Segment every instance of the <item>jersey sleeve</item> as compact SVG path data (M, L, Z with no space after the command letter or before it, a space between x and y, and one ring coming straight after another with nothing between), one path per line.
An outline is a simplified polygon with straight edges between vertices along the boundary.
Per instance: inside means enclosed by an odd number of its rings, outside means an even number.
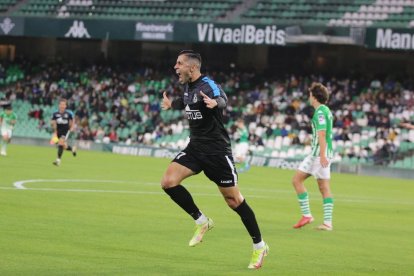
M220 88L214 81L207 77L204 77L202 80L207 84L205 85L204 85L202 90L204 94L211 98L216 98L222 95L220 90L221 90Z
M316 131L320 131L328 129L327 128L327 118L326 113L321 110L318 110L314 116L313 120L314 120L315 125L316 129Z
M52 115L51 121L52 120L56 120L56 113L55 111Z
M203 93L207 95L209 97L216 100L218 104L217 107L221 109L226 107L227 103L227 97L221 86L218 85L212 80L207 77L204 77L203 80L207 84L202 88L204 89Z
M67 110L67 111L69 115L69 120L73 120L74 116L74 114L72 110Z

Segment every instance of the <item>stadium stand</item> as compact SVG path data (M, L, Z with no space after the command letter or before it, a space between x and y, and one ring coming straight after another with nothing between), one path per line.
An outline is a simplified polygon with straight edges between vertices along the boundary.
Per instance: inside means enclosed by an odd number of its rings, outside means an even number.
M20 4L10 15L68 18L69 17L99 19L127 19L177 20L214 21L218 19L225 21L252 23L275 24L288 25L345 27L350 26L364 27L368 26L379 27L414 27L414 0L348 0L344 1L334 0L313 0L309 1L275 0L246 1L240 0L212 0L201 2L185 0L141 1L121 0L123 1L107 0L98 1L94 0L34 0L24 1L2 0L0 4L0 13L6 13L10 7ZM250 8L246 8L250 2L254 5ZM236 13L236 17L228 16L232 13Z
M407 27L413 23L413 13L414 1L410 0L355 0L339 1L335 0L331 1L321 0L302 1L282 0L259 0L253 8L248 10L240 16L239 20L246 22L264 23L268 24L272 23L286 25L317 25L340 26L356 26Z
M160 1L130 1L126 0L122 1L104 0L105 1L81 0L58 1L52 0L31 0L20 9L15 12L14 15L33 16L48 16L65 18L70 17L106 18L109 19L113 18L120 19L145 19L168 20L195 20L207 21L222 17L229 11L242 2L241 0L229 0L223 1L215 0L211 0L201 3L194 1L182 0Z
M0 0L0 14L4 14L9 11L9 9L15 6L19 1L20 0Z
M414 131L398 128L399 121L414 121L414 88L412 80L399 81L389 78L384 80L373 78L368 81L364 78L326 78L322 76L270 76L264 80L256 78L254 74L241 72L225 73L209 72L215 79L220 81L229 98L229 106L225 114L227 127L234 133L234 121L243 116L248 124L250 135L250 149L259 155L286 158L302 158L310 152L309 120L313 110L306 104L307 96L307 88L312 81L317 80L326 83L333 93L329 103L334 113L334 145L337 154L336 159L353 164L360 163L387 165L400 168L414 167L412 160L414 151ZM19 117L19 122L15 130L15 136L50 138L49 118L56 107L57 98L64 97L69 99L69 106L75 113L78 139L107 143L143 144L177 148L183 148L188 141L188 127L180 111L172 111L160 112L160 95L165 89L172 97L181 93L175 77L167 73L144 67L127 70L114 67L95 65L83 68L68 64L44 64L36 65L25 63L5 65L3 72L18 72L19 77L14 82L4 83L0 95L13 100L13 106Z

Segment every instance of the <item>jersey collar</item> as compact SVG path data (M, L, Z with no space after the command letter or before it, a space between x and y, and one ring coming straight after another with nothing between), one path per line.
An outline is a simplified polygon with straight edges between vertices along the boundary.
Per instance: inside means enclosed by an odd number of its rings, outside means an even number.
M205 76L203 75L202 74L199 78L192 82L189 82L188 85L190 89L191 89L197 86L202 80Z

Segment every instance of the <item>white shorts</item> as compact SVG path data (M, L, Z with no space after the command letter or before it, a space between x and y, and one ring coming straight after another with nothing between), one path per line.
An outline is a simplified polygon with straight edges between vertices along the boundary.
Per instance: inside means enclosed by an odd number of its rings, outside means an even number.
M245 159L247 155L249 148L249 144L247 142L243 142L241 143L237 143L235 147L234 154L235 159Z
M12 136L12 129L8 128L1 128L1 135L2 137L7 136L9 138L13 137Z
M316 157L309 155L302 162L297 169L313 176L317 179L330 179L330 172L331 160L329 160L329 164L325 169L320 163L320 157Z

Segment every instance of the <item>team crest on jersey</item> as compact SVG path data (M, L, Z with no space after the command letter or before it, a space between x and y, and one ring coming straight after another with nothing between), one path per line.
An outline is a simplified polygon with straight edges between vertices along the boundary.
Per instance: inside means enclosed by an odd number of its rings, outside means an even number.
M323 115L318 115L318 120L320 125L324 125L326 123L325 116Z
M198 99L197 96L197 94L194 94L193 101L193 103L196 103Z

